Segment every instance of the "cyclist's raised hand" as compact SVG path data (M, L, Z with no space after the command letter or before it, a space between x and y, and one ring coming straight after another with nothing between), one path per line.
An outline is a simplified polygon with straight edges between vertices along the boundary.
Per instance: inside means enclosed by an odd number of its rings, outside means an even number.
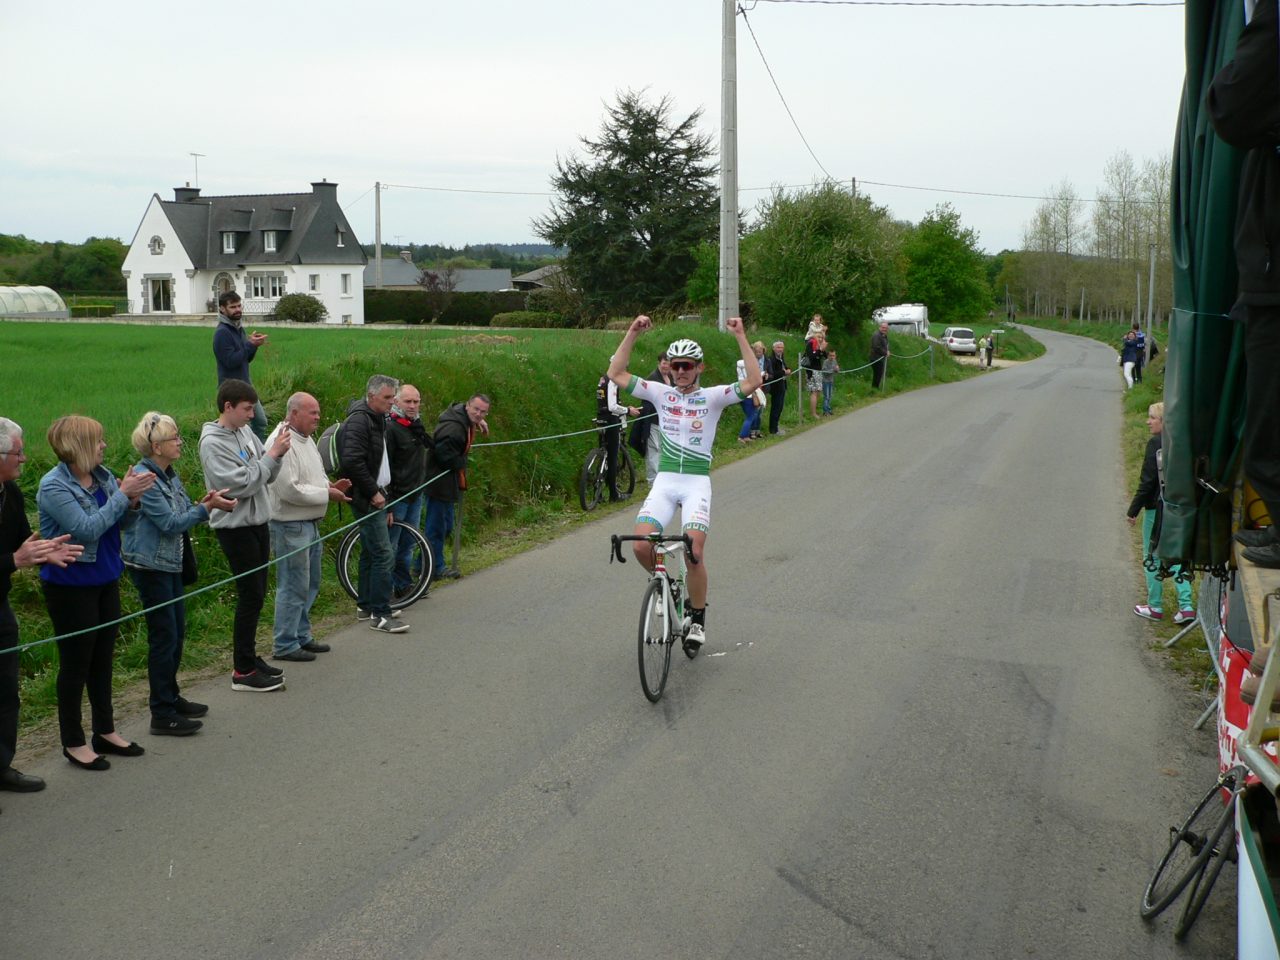
M744 330L743 320L739 317L731 317L726 322L726 330L736 335Z
M638 315L631 324L629 330L637 335L646 331L652 327L652 320L646 315Z

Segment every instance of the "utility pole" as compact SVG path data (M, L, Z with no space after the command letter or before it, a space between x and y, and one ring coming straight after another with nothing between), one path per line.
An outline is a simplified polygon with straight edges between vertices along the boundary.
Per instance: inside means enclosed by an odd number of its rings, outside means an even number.
M1133 314L1133 323L1137 323L1140 321L1141 309L1141 276L1140 271L1135 270L1136 295L1135 300L1135 308Z
M1149 242L1149 275L1146 320L1146 336L1144 346L1144 365L1150 361L1152 342L1152 330L1154 291L1156 264L1156 246L1155 242Z
M375 289L381 290L383 285L382 264L381 212L380 198L382 187L380 182L375 182Z
M1082 286L1081 293L1081 299L1078 317L1080 325L1083 325L1084 321L1085 297L1085 288Z
M205 156L204 154L195 152L188 152L193 157L194 167L194 178L193 185L195 188L199 188L198 170L198 158Z
M737 152L736 43L736 0L722 0L722 100L721 169L720 274L719 294L718 329L725 332L728 319L738 314L739 306Z

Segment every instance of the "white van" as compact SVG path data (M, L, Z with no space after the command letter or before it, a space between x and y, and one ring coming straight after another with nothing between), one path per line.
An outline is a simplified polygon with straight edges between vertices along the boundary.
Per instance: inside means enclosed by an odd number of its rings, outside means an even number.
M877 326L882 323L887 323L891 332L908 334L923 337L928 337L928 308L922 304L902 304L879 308L873 312L873 321Z

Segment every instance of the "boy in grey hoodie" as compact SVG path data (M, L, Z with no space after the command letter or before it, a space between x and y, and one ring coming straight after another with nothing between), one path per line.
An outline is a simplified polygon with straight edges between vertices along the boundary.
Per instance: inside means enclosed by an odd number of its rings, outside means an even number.
M216 483L238 502L231 512L219 511L210 521L236 580L237 600L233 632L234 664L232 690L264 692L284 688L283 672L256 655L256 633L268 581L267 565L270 554L269 522L271 514L267 486L278 474L283 456L290 448L291 432L280 431L268 451L250 428L258 398L252 385L232 378L220 384L217 395L218 419L203 425L199 445L199 455L206 483Z

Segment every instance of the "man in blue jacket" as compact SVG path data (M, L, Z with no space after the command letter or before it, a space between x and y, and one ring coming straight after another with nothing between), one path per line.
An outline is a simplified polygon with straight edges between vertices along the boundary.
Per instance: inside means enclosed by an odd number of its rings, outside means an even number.
M252 384L248 365L254 358L259 347L267 343L268 335L259 332L247 333L242 324L243 305L240 296L232 290L219 295L219 321L213 336L213 348L217 369L218 386L230 378ZM255 401L253 421L250 425L252 431L262 442L266 440L268 423L265 411L260 401Z

